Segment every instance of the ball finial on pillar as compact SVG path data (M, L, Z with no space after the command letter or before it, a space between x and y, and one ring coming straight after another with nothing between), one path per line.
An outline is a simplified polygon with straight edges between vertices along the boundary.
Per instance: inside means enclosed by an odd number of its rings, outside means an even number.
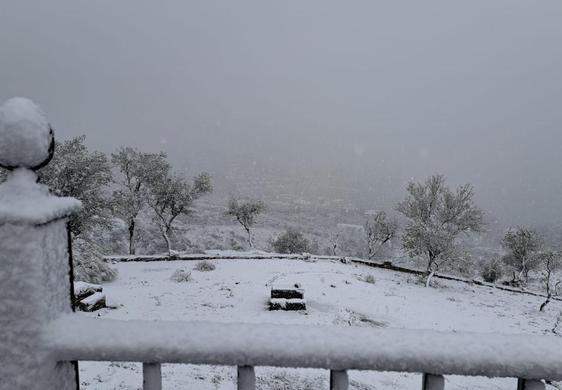
M42 168L51 160L54 150L54 133L43 112L38 105L26 98L15 97L8 100L0 107L0 167L9 169L24 168L35 170Z

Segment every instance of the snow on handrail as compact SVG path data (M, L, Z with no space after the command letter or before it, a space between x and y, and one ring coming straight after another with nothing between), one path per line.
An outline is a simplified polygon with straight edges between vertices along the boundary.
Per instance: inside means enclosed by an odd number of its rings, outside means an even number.
M57 361L127 361L245 366L264 366L318 368L337 370L367 370L423 373L439 375L459 375L537 379L562 380L562 339L552 336L490 334L411 330L287 325L159 321L126 321L90 318L75 314L61 317L46 328L43 338Z

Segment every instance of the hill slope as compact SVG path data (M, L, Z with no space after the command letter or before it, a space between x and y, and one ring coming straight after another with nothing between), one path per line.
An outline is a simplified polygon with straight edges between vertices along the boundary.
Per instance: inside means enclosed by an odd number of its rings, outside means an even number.
M109 303L118 306L115 310L106 309L98 314L104 318L126 319L205 320L225 322L242 322L374 327L536 334L551 333L562 305L561 301L552 303L543 314L538 311L541 298L453 282L439 281L440 288L424 288L415 277L389 271L329 261L309 262L294 260L216 260L217 270L206 272L192 270L197 263L185 261L117 264L121 276L116 281L105 285ZM164 365L164 388L234 389L236 372L233 367L211 367L176 365ZM142 380L140 364L110 363L81 363L81 381L86 389L136 389ZM316 370L293 370L262 368L257 370L260 389L314 389L327 388L328 372ZM291 284L302 283L308 304L307 313L268 311L266 305L270 287L274 283ZM373 389L382 388L401 389L418 388L420 379L418 375L395 373L351 372L352 389ZM455 377L448 377L447 389L513 389L516 380ZM177 268L191 271L192 279L184 283L173 282L170 277ZM364 282L367 275L374 276L375 283Z

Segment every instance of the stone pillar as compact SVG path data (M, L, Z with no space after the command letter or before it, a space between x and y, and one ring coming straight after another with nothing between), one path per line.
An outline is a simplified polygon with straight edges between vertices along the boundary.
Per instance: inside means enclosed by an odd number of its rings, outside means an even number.
M72 312L71 291L71 271L67 219L70 214L80 208L80 201L52 196L44 185L37 183L37 177L33 169L44 166L52 156L54 143L53 133L39 108L27 99L17 98L10 100L0 107L0 167L10 169L8 177L0 186L0 328L1 332L0 351L0 389L50 389L73 390L77 388L77 377L73 363L58 363L51 358L43 346L42 330L44 326L61 315Z

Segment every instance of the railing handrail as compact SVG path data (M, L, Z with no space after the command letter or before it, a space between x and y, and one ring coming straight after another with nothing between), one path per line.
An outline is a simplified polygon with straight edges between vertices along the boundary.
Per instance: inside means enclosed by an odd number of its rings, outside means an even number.
M265 366L319 368L334 370L367 370L424 373L439 375L457 375L562 380L562 339L552 336L492 334L417 330L288 325L133 320L129 321L90 318L77 314L63 316L45 329L44 339L54 358L59 361L126 361L244 366Z

